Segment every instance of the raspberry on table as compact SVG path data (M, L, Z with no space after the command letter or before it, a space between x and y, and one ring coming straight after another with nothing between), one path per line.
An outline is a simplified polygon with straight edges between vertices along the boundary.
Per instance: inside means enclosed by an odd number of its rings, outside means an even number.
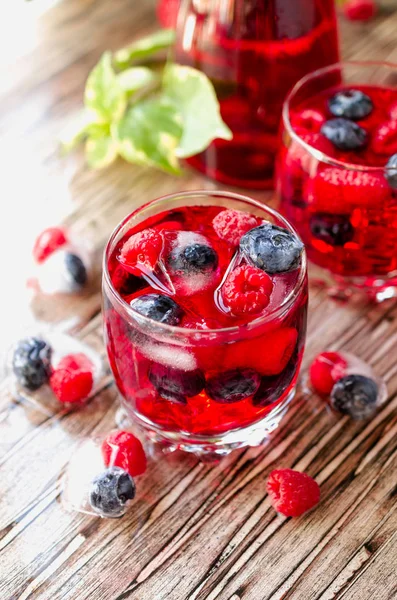
M232 246L237 247L239 244L241 237L251 229L255 228L259 223L258 219L254 216L248 213L242 211L230 209L225 209L218 213L214 218L212 224L215 231L219 238L231 244Z
M130 432L121 430L116 430L109 433L103 441L101 448L103 459L106 467L119 467L128 473L133 477L144 473L147 466L146 456L142 445L139 439Z
M248 265L242 265L230 273L225 282L221 290L222 299L225 304L231 311L234 315L249 314L257 314L264 310L269 303L271 294L273 289L273 283L270 277L263 271L259 268Z
M50 385L53 392L60 402L65 403L77 403L86 399L92 391L94 380L94 366L90 359L83 353L68 354L62 358L54 369L50 378Z
M125 269L131 273L139 276L145 268L150 270L154 270L158 262L163 246L163 239L160 233L152 228L148 228L143 231L132 235L122 246L118 259Z
M336 352L324 352L315 357L310 367L309 374L311 383L314 390L321 396L328 396L331 392L334 385L337 381L345 375L347 366L347 362L343 356Z
M36 262L41 263L56 250L65 245L68 241L66 231L60 227L51 227L42 231L36 239L33 249L33 256Z
M391 120L380 125L373 135L372 146L374 152L378 154L386 156L390 156L397 153L397 120Z
M300 516L318 504L320 497L320 488L316 481L307 474L290 469L280 469L271 471L267 483L267 490L272 504L276 511L288 517L296 517Z
M346 17L347 18L352 21L361 21L363 22L368 21L375 17L378 11L378 6L376 0L349 0L343 5L343 10Z

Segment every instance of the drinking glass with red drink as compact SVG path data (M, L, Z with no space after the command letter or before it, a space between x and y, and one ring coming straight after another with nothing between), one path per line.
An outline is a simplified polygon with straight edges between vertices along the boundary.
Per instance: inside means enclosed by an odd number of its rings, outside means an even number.
M294 395L305 341L307 298L306 260L303 245L292 227L276 212L251 199L232 193L199 191L180 193L155 200L132 213L116 228L107 245L104 260L104 326L109 361L127 414L145 428L151 439L201 455L224 454L240 446L260 444L278 424Z
M355 289L360 289L379 301L397 294L397 65L382 63L344 63L320 70L304 78L292 91L286 101L283 114L284 131L278 161L278 192L281 210L298 230L306 246L309 259L315 264L330 272L337 284L331 291L344 295Z

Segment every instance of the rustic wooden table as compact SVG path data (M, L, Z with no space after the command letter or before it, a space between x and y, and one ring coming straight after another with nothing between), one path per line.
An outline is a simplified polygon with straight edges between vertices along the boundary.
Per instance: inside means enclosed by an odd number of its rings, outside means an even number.
M59 412L51 416L13 403L5 382L0 401L0 417L13 425L10 436L0 440L0 599L147 600L222 600L309 599L382 600L397 598L397 501L397 303L390 301L379 306L339 305L328 299L324 291L312 287L306 364L323 348L351 350L370 362L389 385L390 400L371 422L355 423L331 415L320 400L300 393L271 443L266 447L236 452L216 467L204 465L192 457L173 454L151 462L148 471L139 481L139 496L132 511L121 520L111 521L65 511L60 504L58 476L81 437L108 430L113 426L118 396L109 374L102 379L100 391L80 413ZM44 226L63 220L94 243L98 262L106 239L117 222L138 204L165 193L183 189L216 187L191 171L179 179L120 163L100 173L87 170L80 155L60 160L56 144L57 133L80 106L84 80L104 49L120 47L154 27L153 1L65 0L57 3L38 0L34 3L15 2L3 9L0 64L1 85L0 112L2 183L1 251L3 280L0 324L3 348L17 332L33 324L22 286L32 237ZM265 480L271 468L288 466L309 472L321 484L322 501L317 509L296 521L276 515L265 494ZM397 60L397 12L394 0L388 1L381 16L369 25L342 24L344 56ZM58 322L103 352L101 332L100 288L75 302L35 303L36 316ZM64 322L72 313L79 318ZM269 199L265 194L253 194L258 198Z

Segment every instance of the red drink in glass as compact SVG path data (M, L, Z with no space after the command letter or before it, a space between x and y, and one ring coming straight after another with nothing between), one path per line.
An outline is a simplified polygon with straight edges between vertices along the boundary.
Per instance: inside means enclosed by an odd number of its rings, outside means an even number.
M397 285L397 154L397 66L374 63L347 63L322 70L302 80L292 92L285 105L283 142L278 161L278 190L282 212L295 225L307 247L308 255L312 262L330 271L338 283L336 290L338 294L350 288L362 288L376 299L381 300L395 294ZM330 122L332 127L341 128L337 135L347 136L349 148L332 136L336 133L327 134ZM347 111L352 118L338 117L335 113ZM353 104L353 109L346 108L346 101L351 104L353 96L358 99ZM354 110L360 111L355 117Z
M276 427L293 396L303 351L306 326L307 292L305 257L301 243L286 221L275 212L246 197L220 192L187 192L154 201L129 216L116 230L110 240L105 254L104 277L104 312L105 334L110 364L128 415L145 427L153 438L199 454L210 452L226 453L235 447L258 444ZM289 270L270 274L252 265L249 258L239 248L239 239L246 230L255 231L265 223L265 229L288 237L299 250L299 258ZM202 253L191 270L185 268L192 249ZM226 209L233 209L230 217L239 221L232 224L225 216ZM139 239L139 250L133 245Z
M182 2L177 27L176 60L201 70L213 81L220 103L222 117L234 134L231 141L215 140L208 149L187 161L193 166L212 178L229 184L252 188L272 188L274 160L278 145L278 132L283 102L293 85L308 72L338 61L338 44L334 0L230 0L226 2L219 0L188 0Z

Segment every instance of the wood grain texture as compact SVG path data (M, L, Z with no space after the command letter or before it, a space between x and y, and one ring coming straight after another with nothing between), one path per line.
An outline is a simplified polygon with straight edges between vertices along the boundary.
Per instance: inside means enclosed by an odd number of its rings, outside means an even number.
M0 600L334 600L391 600L397 598L397 303L392 301L377 307L355 303L340 306L327 298L323 290L312 287L305 368L316 353L325 348L351 350L369 362L388 383L389 401L372 421L358 424L331 414L320 400L302 390L268 446L234 453L215 467L202 464L191 456L153 454L147 473L138 480L138 495L133 509L122 520L108 521L65 511L60 502L59 475L82 437L109 430L114 424L118 396L108 371L86 408L78 413L56 410L49 414L13 402L5 380L0 396L0 419L10 423L10 436L0 440ZM3 168L3 196L6 192L9 225L3 229L7 247L15 241L14 218L18 220L20 251L9 267L21 280L31 239L42 227L62 219L91 242L98 265L105 241L116 223L136 205L162 194L182 189L213 188L217 185L189 171L180 180L119 162L104 172L88 171L80 154L61 160L55 142L58 132L79 108L86 74L106 48L116 49L154 27L154 1L64 0L47 9L39 1L17 9L14 41L6 43L0 61L0 152ZM0 326L6 338L39 318L52 320L104 353L101 331L99 272L92 288L83 298L51 305L35 302L33 315L18 299L17 286L9 302L14 310L3 310ZM265 493L265 481L271 469L285 466L307 471L321 484L322 502L316 510L295 521L275 514ZM345 57L375 58L397 61L397 11L394 0L387 1L380 16L369 25L340 24ZM270 200L268 193L252 194L262 200Z

